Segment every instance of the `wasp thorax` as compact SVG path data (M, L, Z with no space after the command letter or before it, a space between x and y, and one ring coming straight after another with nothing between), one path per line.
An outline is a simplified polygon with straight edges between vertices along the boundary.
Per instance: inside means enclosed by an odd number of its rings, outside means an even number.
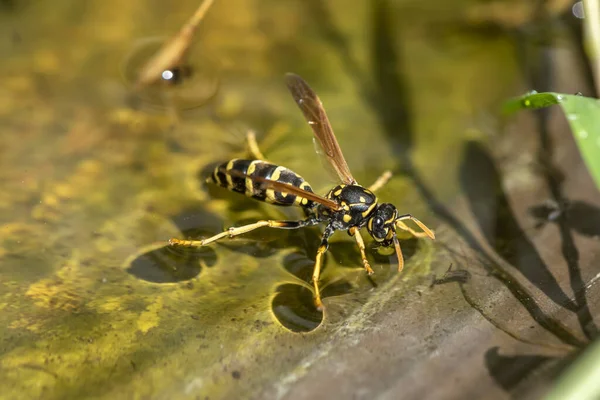
M340 209L334 213L335 225L336 229L347 229L354 226L363 227L367 222L369 217L377 205L377 199L374 193L364 187L357 185L349 185L341 184L332 189L327 195L327 198L332 200L340 206ZM320 211L326 217L329 211Z
M389 203L381 203L373 213L367 225L367 228L370 234L376 241L381 242L391 238L391 234L393 233L393 228L394 222L397 217L397 211L395 206Z

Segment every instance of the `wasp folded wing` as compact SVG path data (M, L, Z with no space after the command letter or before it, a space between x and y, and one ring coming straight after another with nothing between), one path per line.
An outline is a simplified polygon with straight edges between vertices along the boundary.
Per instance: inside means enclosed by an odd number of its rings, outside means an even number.
M316 194L292 185L290 184L272 180L258 176L254 176L248 175L236 170L228 170L224 168L219 168L220 172L239 178L250 179L254 182L258 182L266 189L271 189L277 192L285 193L309 200L322 205L332 210L338 211L341 208L339 204L331 200Z
M346 184L355 184L356 182L350 171L333 131L322 103L316 94L302 78L295 74L287 73L286 78L287 86L300 109L301 109L308 123L311 127L318 142L323 149L328 160L334 169L341 181Z

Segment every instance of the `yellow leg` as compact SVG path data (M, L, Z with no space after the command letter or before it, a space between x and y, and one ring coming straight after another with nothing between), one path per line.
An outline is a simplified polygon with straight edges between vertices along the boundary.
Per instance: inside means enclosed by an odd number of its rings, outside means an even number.
M388 170L386 170L368 189L372 192L374 192L378 190L386 184L392 176L392 172Z
M256 135L254 131L250 130L249 130L247 134L247 140L250 153L253 158L257 160L266 160L265 156L262 153L259 148L258 144L256 140Z
M394 233L393 237L393 241L398 260L398 272L402 272L404 265L404 260L402 252L399 241Z
M368 275L372 275L374 272L371 267L367 259L365 251L365 247L364 242L360 233L359 229L355 227L351 227L349 231L350 235L354 237L356 241L360 251L363 264L364 268Z
M314 303L318 311L319 310L323 310L323 304L321 298L319 286L319 282L322 264L323 255L328 249L328 240L335 230L330 224L325 229L322 238L321 243L317 251L313 273L312 279L315 293L314 294Z
M406 214L401 216L396 219L395 223L398 228L407 231L416 237L424 237L426 236L433 240L435 236L434 232L431 230L424 224L410 214ZM406 219L410 219L421 228L424 232L417 232L412 229L402 222L401 221Z
M404 223L400 221L397 221L396 224L397 228L406 231L410 233L414 236L418 238L429 237L428 233L422 232L417 232L408 226Z
M323 310L323 306L321 298L319 286L318 284L320 276L321 270L322 260L323 254L327 251L327 247L321 245L318 249L312 278L314 289L314 303L318 311L319 310Z
M231 238L251 231L263 227L268 227L286 229L295 229L314 224L315 222L309 219L310 220L298 221L288 221L266 220L262 220L255 223L246 225L239 227L232 227L225 231L203 240L184 240L173 238L169 240L169 245L173 246L196 247L201 247L224 238Z

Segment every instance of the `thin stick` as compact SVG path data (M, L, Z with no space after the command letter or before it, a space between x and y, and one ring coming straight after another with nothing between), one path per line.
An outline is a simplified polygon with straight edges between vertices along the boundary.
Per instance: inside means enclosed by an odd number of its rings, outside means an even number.
M585 17L584 21L585 27L586 45L588 56L591 62L594 75L594 79L596 88L596 94L600 96L600 8L598 0L583 0Z
M136 84L137 89L153 83L160 78L162 72L180 64L192 44L195 32L197 28L214 2L214 0L204 0L197 10L175 36L168 40L154 56L144 65L139 74Z
M390 170L386 170L368 189L372 192L374 192L378 190L382 187L390 180L392 176L392 172Z

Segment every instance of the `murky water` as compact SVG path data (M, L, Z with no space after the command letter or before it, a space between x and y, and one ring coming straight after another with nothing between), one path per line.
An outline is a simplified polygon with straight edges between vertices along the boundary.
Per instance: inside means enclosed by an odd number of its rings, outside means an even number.
M502 139L496 112L503 99L528 90L510 22L481 19L480 3L465 1L217 1L201 27L189 60L195 74L166 96L161 90L132 93L131 73L161 39L177 31L198 3L85 1L61 0L52 2L0 1L0 183L0 316L5 323L0 328L0 398L301 398L323 392L344 397L363 387L367 396L398 397L395 382L411 383L406 398L418 398L428 390L418 371L437 382L446 399L477 392L471 382L477 380L491 397L503 398L517 390L534 393L554 376L548 372L530 384L493 372L510 360L513 369L557 363L594 335L593 319L573 317L581 309L593 317L596 295L586 304L571 284L579 267L582 283L592 282L598 257L597 233L577 235L573 246L584 248L577 268L550 261L561 239L554 231L537 232L525 215L528 208L539 218L543 185L530 163L536 146L513 132ZM376 275L366 277L353 239L342 232L334 235L321 279L326 313L314 309L310 279L320 235L318 227L296 231L262 230L197 251L167 247L170 237L207 237L227 227L262 219L301 219L300 210L276 208L203 183L213 163L245 155L245 134L253 129L267 158L300 173L321 194L336 183L323 168L312 146L312 135L283 82L286 71L301 74L320 95L354 176L368 186L387 168L396 175L378 196L436 229L437 242L404 238L406 267L399 276L394 255L376 250L369 238L367 250ZM558 154L573 165L565 178L571 194L589 212L574 221L597 215L599 195L590 190L573 147ZM443 366L464 356L464 367L448 378L446 369L435 367L436 354L443 354ZM471 271L464 280L436 280L450 267ZM362 371L373 379L365 382L343 371ZM539 312L525 304L530 293L538 299ZM497 347L515 357L507 361ZM502 179L511 200L502 195ZM572 333L583 326L588 334Z

